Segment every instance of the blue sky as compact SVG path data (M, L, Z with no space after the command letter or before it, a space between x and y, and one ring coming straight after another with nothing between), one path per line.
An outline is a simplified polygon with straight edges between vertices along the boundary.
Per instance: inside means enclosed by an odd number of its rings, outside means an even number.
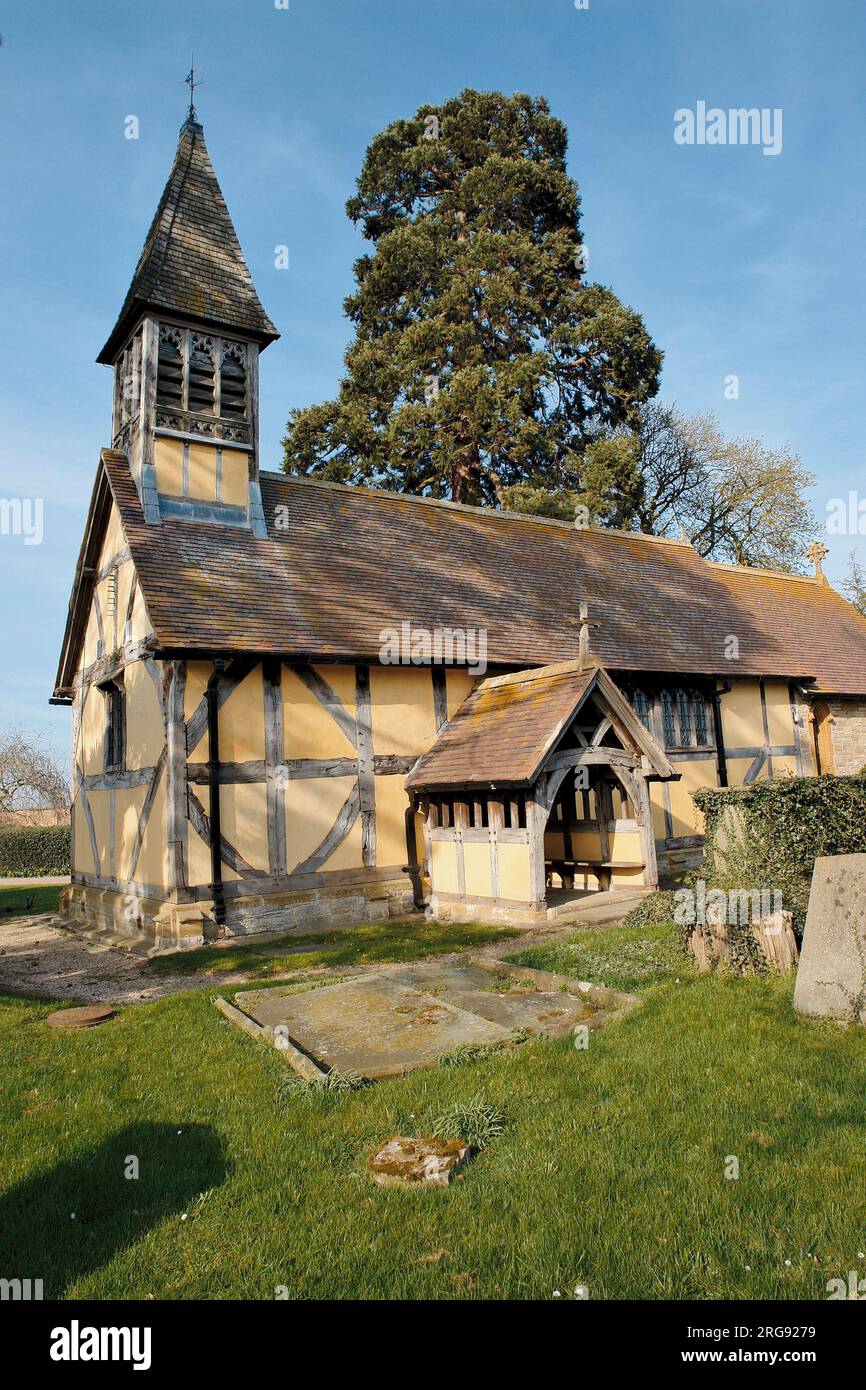
M69 715L47 708L80 539L100 448L109 442L111 380L93 360L112 326L171 163L188 93L182 83L193 48L204 80L197 102L210 151L262 300L283 336L262 358L262 466L278 468L283 427L290 408L333 395L349 333L340 309L362 241L343 210L370 138L389 121L471 86L543 94L570 131L569 169L580 185L590 274L640 311L666 357L661 395L691 412L714 411L727 431L793 447L818 478L813 501L821 517L829 499L863 487L866 422L864 69L866 7L858 0L594 0L582 11L570 0L291 0L287 11L268 0L146 0L43 0L37 5L0 5L0 315L0 496L44 498L44 541L37 546L0 534L0 727L18 719L65 749ZM711 106L783 109L783 146L774 158L751 146L679 146L673 141L674 111L702 101ZM839 579L856 537L831 540L830 577ZM740 377L740 399L725 400L724 383L730 373ZM290 270L273 268L277 244L290 246ZM140 139L123 138L126 116L139 117Z

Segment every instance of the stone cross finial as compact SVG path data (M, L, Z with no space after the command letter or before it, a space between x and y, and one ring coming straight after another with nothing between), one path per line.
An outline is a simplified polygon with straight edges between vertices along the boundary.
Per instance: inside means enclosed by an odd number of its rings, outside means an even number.
M598 628L599 624L589 622L589 611L587 603L580 603L579 608L580 625L578 659L580 669L584 670L593 662L590 653L590 633L592 628Z
M823 560L829 553L829 549L819 541L814 541L809 547L806 553L806 558L813 562L815 566L816 577L823 578L823 573L822 564Z

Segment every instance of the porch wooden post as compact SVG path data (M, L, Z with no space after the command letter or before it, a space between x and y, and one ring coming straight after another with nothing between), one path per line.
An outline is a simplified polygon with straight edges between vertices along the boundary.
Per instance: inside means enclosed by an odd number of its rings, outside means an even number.
M492 896L498 899L500 892L499 861L499 834L504 824L504 808L502 799L490 796L487 800L488 808L488 825L490 841Z
M641 829L641 835L644 853L644 879L646 884L654 888L658 887L658 869L651 802L648 783L645 777L636 774L635 778L640 804L635 809Z
M546 884L544 834L547 818L543 783L539 783L526 796L526 820L529 843L530 888L531 908L538 911L544 910L546 895Z

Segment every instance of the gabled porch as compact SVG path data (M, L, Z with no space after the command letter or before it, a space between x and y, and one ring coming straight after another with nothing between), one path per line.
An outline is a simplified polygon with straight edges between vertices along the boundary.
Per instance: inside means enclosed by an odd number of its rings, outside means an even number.
M473 691L405 781L423 817L433 916L537 924L579 916L596 895L637 898L657 885L658 877L648 784L651 779L672 780L679 775L601 665L571 662L489 679Z

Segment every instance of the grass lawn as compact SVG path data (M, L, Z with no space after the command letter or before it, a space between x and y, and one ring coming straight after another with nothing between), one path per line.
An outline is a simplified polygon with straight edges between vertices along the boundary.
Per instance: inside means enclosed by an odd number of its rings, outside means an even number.
M472 1065L435 1068L356 1092L300 1093L286 1064L224 1021L202 991L130 1008L101 1028L65 1034L46 1028L47 1003L7 997L0 1006L3 1060L0 1076L0 1277L44 1277L46 1297L269 1298L284 1284L291 1298L548 1298L586 1284L592 1298L825 1298L828 1278L866 1272L865 1034L801 1019L791 1011L791 980L693 976L659 928L637 932L593 932L555 953L558 968L638 988L644 1008L593 1036L588 1049L537 1040ZM476 1095L505 1112L506 1128L448 1190L377 1189L360 1172L363 1160L385 1136L429 1132L441 1110ZM739 1180L724 1177L729 1155L739 1157ZM138 1158L138 1180L124 1178L130 1155Z
M57 911L61 886L27 887L4 888L0 878L0 923L22 916Z
M253 979L261 979L322 965L335 967L382 962L396 963L506 941L520 934L515 929L474 924L432 924L422 920L406 922L390 921L317 934L289 935L258 943L253 940L236 945L173 953L152 959L148 968L157 974L190 975L244 971Z

